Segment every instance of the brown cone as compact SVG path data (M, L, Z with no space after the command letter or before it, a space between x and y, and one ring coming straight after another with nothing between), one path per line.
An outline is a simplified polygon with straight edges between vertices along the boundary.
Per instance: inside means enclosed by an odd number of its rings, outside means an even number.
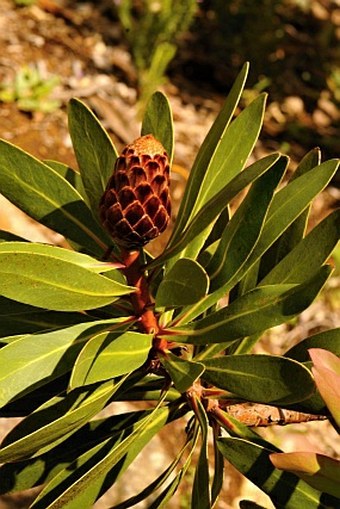
M115 168L100 202L100 217L104 226L116 242L127 249L132 249L141 247L156 237L165 230L169 222L171 210L169 190L169 162L167 154L163 146L150 134L137 139L132 143L126 146L116 161Z

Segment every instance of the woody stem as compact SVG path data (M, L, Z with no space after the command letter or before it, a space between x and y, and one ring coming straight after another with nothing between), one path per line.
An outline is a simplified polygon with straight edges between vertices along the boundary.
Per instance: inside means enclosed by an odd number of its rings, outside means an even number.
M126 276L129 285L133 286L137 289L131 296L131 300L136 314L139 318L140 327L143 332L147 333L151 333L156 336L159 330L158 320L154 312L154 306L152 298L150 294L148 282L142 267L141 260L141 252L137 250L133 251L125 250L123 249L121 253L122 261L125 266L124 272Z

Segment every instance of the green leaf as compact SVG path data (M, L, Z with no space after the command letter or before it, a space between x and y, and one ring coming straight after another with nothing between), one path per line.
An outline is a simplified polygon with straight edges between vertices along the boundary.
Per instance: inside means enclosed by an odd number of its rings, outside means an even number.
M153 260L147 267L151 268L157 267L176 255L183 250L189 243L203 232L225 208L228 204L239 192L266 172L277 160L280 156L277 154L273 154L262 159L251 165L244 171L239 174L235 177L218 192L196 215L185 230L181 233L176 243L165 250L163 254Z
M312 348L316 348L325 349L329 351L338 356L340 356L340 328L336 328L321 332L306 338L288 350L284 355L285 356L296 360L300 362L306 362L310 361L310 356L308 350Z
M188 225L191 214L199 192L200 187L210 161L216 149L219 145L221 137L227 128L233 116L241 96L246 80L250 64L246 63L238 75L222 108L201 146L192 167L177 217L169 244L169 247L177 243L178 239L182 232Z
M34 219L46 226L58 232L92 253L99 256L107 249L109 238L94 218L81 196L66 180L50 167L17 147L4 140L0 140L0 191L7 199Z
M276 163L261 177L253 184L248 194L227 225L222 235L218 246L207 267L207 271L211 280L211 289L212 291L237 277L237 273L250 254L257 241L263 226L268 208L273 196L274 191L281 179L287 166L288 160L286 157L280 157Z
M290 359L280 356L242 354L244 355L223 356L201 361L206 369L202 377L208 382L222 389L227 390L248 401L263 403L270 403L282 406L295 403L309 397L315 391L315 385L310 372L304 365Z
M101 443L108 438L115 438L117 442L121 440L122 431L125 431L148 414L143 411L136 411L100 419L92 420L59 445L42 455L37 457L15 463L9 463L0 467L0 494L25 490L46 482L53 478L58 473L72 463L86 451Z
M163 427L167 420L169 413L169 408L157 408L149 416L139 422L128 436L117 445L115 440L109 439L78 458L76 462L53 478L40 494L31 507L35 509L54 509L61 507L68 509L90 509L101 491L102 485L108 473L124 458L124 465L128 466L145 444Z
M313 362L312 372L314 376L317 387L321 395L333 417L338 427L340 428L340 359L335 355L327 350L316 348L311 348L309 353Z
M195 362L187 361L176 356L170 352L167 352L165 355L161 357L161 361L164 367L170 376L173 382L176 389L181 393L186 392L192 385L201 375L205 369L203 364Z
M82 197L86 202L86 195L81 177L79 173L72 168L65 164L58 161L50 160L45 160L44 163L54 170L75 188Z
M98 213L100 200L105 190L108 181L113 172L116 159L118 155L109 136L97 118L93 113L83 102L73 97L68 104L68 111L69 129L84 188L94 216L97 217Z
M13 335L28 334L44 330L61 328L81 322L92 321L89 317L83 313L67 313L48 311L20 303L10 299L0 296L0 338L6 338L6 344L8 338Z
M39 334L26 335L0 349L0 363L1 367L0 378L0 408L15 398L21 397L31 391L61 376L71 370L76 358L84 344L88 339L100 331L122 326L123 319L114 319L81 323L65 328Z
M222 454L218 448L215 439L214 442L214 464L213 477L211 489L211 506L214 507L217 501L223 487L224 477L224 459Z
M272 246L266 253L262 259L259 271L261 279L274 267L278 264L279 261L287 255L304 236L307 224L311 203L293 222L275 242ZM306 154L297 167L289 181L291 182L300 176L308 172L320 164L321 158L320 149L317 148L312 150Z
M84 385L86 385L113 378L127 373L133 371L141 366L147 359L152 344L153 334L144 334L132 331L125 332L103 332L94 336L83 348L77 359L71 376L70 385L71 389Z
M74 390L65 397L56 397L44 404L19 423L5 438L0 449L0 462L23 460L34 455L41 455L65 440L101 410L119 387L119 384L114 385L112 381L108 383L86 389L82 388Z
M205 509L211 507L211 500L209 482L209 464L208 441L208 432L209 424L206 412L199 398L194 396L194 400L191 402L196 416L200 424L202 438L200 451L195 471L192 491L191 508L194 509Z
M230 125L220 141L219 145L214 154L210 162L204 177L203 181L200 186L198 195L192 211L191 218L195 217L202 208L215 197L217 198L219 192L241 172L245 165L253 149L259 134L262 125L265 105L266 95L261 95L243 111L239 115ZM197 236L190 244L186 246L183 255L195 259L203 246L210 233L211 229L207 229L204 235Z
M166 96L161 91L156 91L151 97L147 105L142 124L141 135L143 136L151 133L157 140L161 142L168 154L170 163L172 163L174 147L174 138L172 114L169 102Z
M340 487L339 483L340 473L340 462L333 458L328 457L324 455L312 452L293 452L289 453L274 453L270 455L270 459L274 466L280 470L292 472L311 486L318 490L323 491L339 499L340 502Z
M303 239L294 247L292 251L275 266L259 284L264 285L278 283L300 283L307 279L309 275L320 267L329 257L337 243L340 235L340 209L330 214L323 220Z
M337 160L329 160L297 178L281 189L274 197L268 212L267 218L265 224L255 248L248 259L243 269L244 275L254 265L280 236L306 208L310 203L322 190L329 182L337 170L339 163Z
M195 303L199 300L207 293L209 281L205 271L198 262L185 258L181 258L174 264L166 274L159 287L156 296L156 307L160 308L164 307L168 308L181 306Z
M115 263L102 262L88 255L67 249L58 247L53 245L39 243L11 241L12 242L4 242L0 243L0 253L4 252L11 253L25 253L29 257L33 254L39 254L47 256L50 258L54 258L57 263L60 260L66 261L95 272L99 273L111 271L115 268ZM111 277L111 279L115 279L118 281L124 281L124 277L118 273L117 278Z
M222 438L218 440L218 445L225 458L229 461L244 475L262 490L269 495L276 508L281 509L325 509L334 508L338 505L338 500L332 497L326 495L316 490L293 474L281 471L275 468L271 462L269 456L273 451L239 438Z
M326 266L320 269L311 279L300 285L277 285L260 287L250 291L237 299L228 306L192 323L168 329L173 336L178 336L181 342L187 342L195 344L221 343L230 342L249 336L285 322L300 313L310 305L323 286L330 275L331 271L330 267Z
M122 502L117 504L110 509L127 509L136 505L140 502L144 500L162 487L162 486L169 478L182 459L184 451L187 449L189 441L187 442L168 467L151 483L139 493L133 496Z
M115 301L118 297L133 292L132 288L121 284L67 260L63 256L57 257L60 251L52 248L52 254L44 254L31 248L29 244L23 244L21 251L13 250L2 243L0 254L0 272L2 280L1 291L2 295L20 302L51 310L62 311L76 311L97 308Z

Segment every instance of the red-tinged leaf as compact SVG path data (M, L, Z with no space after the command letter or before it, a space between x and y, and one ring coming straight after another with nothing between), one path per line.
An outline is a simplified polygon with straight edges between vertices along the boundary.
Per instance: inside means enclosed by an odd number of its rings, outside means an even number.
M340 359L330 352L322 349L310 349L309 353L312 359L314 366L312 369L316 384L321 395L338 426L340 426Z
M293 452L289 453L274 453L269 456L271 461L275 467L281 470L293 472L313 487L336 497L340 498L340 461L314 452Z
M333 353L327 350L319 348L310 348L309 351L310 356L316 369L327 368L335 373L340 376L340 359Z

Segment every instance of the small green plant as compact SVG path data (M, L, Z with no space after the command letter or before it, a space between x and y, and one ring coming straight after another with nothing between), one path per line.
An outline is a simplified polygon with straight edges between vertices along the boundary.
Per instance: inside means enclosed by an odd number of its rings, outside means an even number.
M190 25L197 10L197 0L143 0L139 2L132 0L123 0L116 2L115 8L126 37L137 72L139 85L139 101L141 112L145 107L146 103L152 94L165 80L164 76L168 66L175 55L178 41L181 36Z
M15 4L19 6L29 6L34 4L38 1L36 0L15 0Z
M289 159L277 152L246 166L262 126L266 95L261 94L234 118L248 72L247 63L242 69L195 159L168 245L155 259L144 246L165 229L170 220L169 175L174 150L172 116L166 96L157 91L150 99L142 123L141 138L130 143L119 156L104 128L84 103L74 98L69 103L69 128L81 174L56 161L39 161L7 141L0 141L0 192L34 219L65 236L73 250L31 242L2 231L0 237L0 335L0 417L21 416L25 418L6 436L0 448L0 493L11 493L42 485L42 490L31 506L35 509L60 508L89 508L112 485L126 473L134 459L161 429L184 429L186 434L168 467L150 485L114 507L123 509L147 499L149 508L165 507L183 481L192 485L190 497L192 509L216 508L223 481L225 459L268 494L277 508L338 508L340 500L338 486L339 462L331 459L319 475L315 463L301 473L294 462L276 457L281 451L252 427L329 418L336 427L339 418L331 391L338 387L335 374L330 385L320 383L324 370L318 348L340 356L340 329L327 330L300 342L283 355L253 354L253 347L268 329L295 318L314 301L333 271L327 261L339 239L339 210L332 213L306 234L306 225L312 201L328 183L338 168L338 159L321 162L318 148L306 154L290 180L283 179ZM229 202L247 188L243 201L232 216L228 211ZM130 412L120 411L119 401L139 402ZM103 418L96 415L109 404L113 411ZM228 296L228 305L221 307L221 298ZM335 370L339 369L331 359L325 359Z
M10 103L15 102L20 110L29 112L38 111L45 113L53 112L60 107L60 101L51 98L51 94L60 81L58 76L44 77L38 66L23 66L16 73L12 81L8 82L4 82L0 84L0 101Z

